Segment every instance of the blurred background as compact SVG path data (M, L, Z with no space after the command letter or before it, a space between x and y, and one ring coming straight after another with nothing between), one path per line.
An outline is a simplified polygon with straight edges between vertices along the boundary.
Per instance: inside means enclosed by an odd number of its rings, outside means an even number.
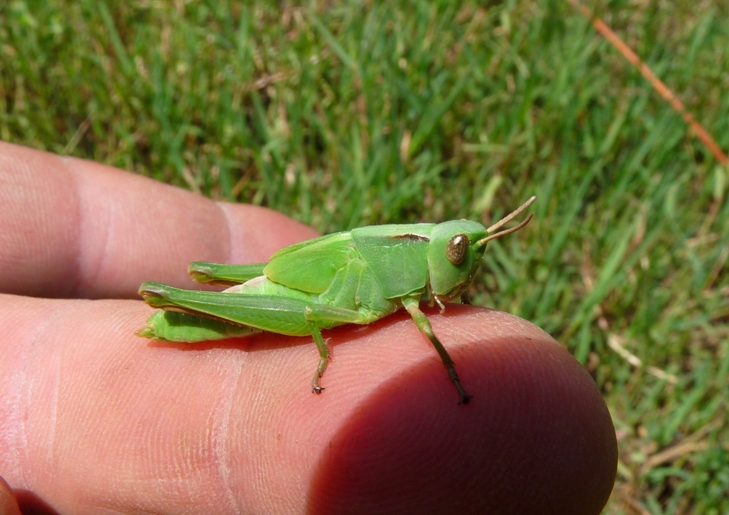
M94 160L181 186L216 199L265 205L327 233L375 223L410 223L468 217L489 224L536 194L535 219L521 232L490 244L481 272L471 291L475 304L505 310L535 322L564 344L594 377L612 413L621 452L617 482L606 514L729 514L729 277L728 168L706 149L683 120L569 1L429 2L308 2L139 0L122 3L94 0L6 0L0 4L0 139L58 153ZM729 148L729 5L726 1L607 0L585 4L649 65L725 150Z

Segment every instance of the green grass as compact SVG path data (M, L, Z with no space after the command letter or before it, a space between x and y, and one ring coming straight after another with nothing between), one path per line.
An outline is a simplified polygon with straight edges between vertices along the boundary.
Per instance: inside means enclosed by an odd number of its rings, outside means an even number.
M250 9L237 2L130 2L11 0L0 4L0 139L95 160L171 182L216 198L267 205L326 232L372 223L436 221L460 217L494 220L536 193L535 219L526 230L490 246L475 302L512 312L539 324L567 346L589 369L606 397L618 432L620 456L618 481L606 513L729 513L729 430L726 402L729 397L729 205L726 200L729 174L692 135L682 120L566 1L447 2L318 2L299 8L290 3L258 2ZM631 2L616 0L592 6L676 93L725 150L729 149L729 9L723 2ZM626 361L626 351L643 361L639 368Z

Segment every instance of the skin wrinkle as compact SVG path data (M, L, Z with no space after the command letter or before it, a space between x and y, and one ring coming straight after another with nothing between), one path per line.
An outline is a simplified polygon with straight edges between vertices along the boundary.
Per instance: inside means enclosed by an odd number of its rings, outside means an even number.
M49 411L49 434L47 440L47 459L48 463L54 463L56 430L58 423L58 407L60 386L62 382L61 375L63 368L61 364L62 360L62 356L58 355L51 360L51 366L48 367L52 375L51 379L52 383L51 400L51 405Z
M80 193L80 183L78 175L70 165L68 157L57 157L58 161L64 165L59 166L57 172L62 172L65 179L73 184L69 191L73 196L65 205L74 207L73 220L68 223L68 227L72 227L77 233L77 237L73 238L74 244L74 248L70 255L73 256L71 274L72 280L69 288L61 291L66 291L66 295L73 298L78 297L78 294L84 282L83 278L82 253L83 245L82 245L84 229L81 202L83 197ZM52 216L53 213L46 214Z
M32 344L20 346L26 354L15 359L13 377L8 388L10 394L6 397L13 400L5 404L11 406L4 418L7 427L11 429L0 432L0 436L4 436L5 446L8 451L7 459L12 455L15 459L6 473L6 477L12 477L14 473L17 478L16 488L30 488L31 479L26 473L28 467L23 467L23 462L29 462L30 447L27 433L26 420L33 395L34 377L33 351L37 349L46 350L47 346L37 345L44 340L43 336L52 325L56 319L72 308L68 305L60 305L56 303L50 303L57 308L51 312L49 316L36 323L34 334L27 339ZM57 420L57 402L59 397L60 381L54 381L52 394L53 402L53 414L50 426L51 435L50 444L54 443ZM25 456L21 457L20 449L25 449ZM53 448L49 447L48 453L53 453Z
M85 285L92 285L96 283L111 256L109 251L115 226L113 222L116 204L112 202L108 204L103 213L107 222L106 229L103 233L103 242L94 239L96 244L87 246L79 245L76 262L78 268L77 279L72 292L73 297L80 297L85 296L84 290L90 289ZM85 241L84 236L91 232L89 225L94 222L89 213L87 195L81 195L82 178L78 175L82 172L70 166L70 174L74 179L74 190L78 214L76 226L80 228L78 242ZM94 255L90 256L92 249ZM69 160L63 159L65 163Z
M235 398L239 397L238 392L243 367L248 355L244 353L242 357L236 360L236 367L230 374L230 379L221 390L222 393L218 407L213 411L213 436L214 462L218 464L217 469L229 505L235 514L243 511L231 485L231 474L229 448L230 420Z

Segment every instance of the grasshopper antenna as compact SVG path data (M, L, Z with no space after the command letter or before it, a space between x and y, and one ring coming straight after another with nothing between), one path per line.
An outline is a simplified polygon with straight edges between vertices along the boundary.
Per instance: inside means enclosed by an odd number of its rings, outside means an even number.
M491 226L487 229L487 233L490 233L499 229L519 215L531 205L536 200L536 196L532 196L527 201L514 211ZM515 232L527 225L533 217L533 213L530 213L526 219L514 227L492 234L482 239L477 242L479 247L485 245L487 242Z

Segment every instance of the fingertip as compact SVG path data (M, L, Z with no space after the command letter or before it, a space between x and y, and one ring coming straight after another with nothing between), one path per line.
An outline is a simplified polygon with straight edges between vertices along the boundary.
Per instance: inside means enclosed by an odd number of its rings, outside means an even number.
M457 395L439 363L429 359L381 385L360 405L332 439L318 466L310 492L309 513L341 513L344 508L358 505L363 509L349 513L506 513L539 513L548 506L551 513L599 514L612 490L617 462L615 434L609 413L591 377L564 349L540 329L523 320L504 313L473 308L456 308L447 316L431 315L434 329L451 353L466 391L474 397L468 405L457 405Z

